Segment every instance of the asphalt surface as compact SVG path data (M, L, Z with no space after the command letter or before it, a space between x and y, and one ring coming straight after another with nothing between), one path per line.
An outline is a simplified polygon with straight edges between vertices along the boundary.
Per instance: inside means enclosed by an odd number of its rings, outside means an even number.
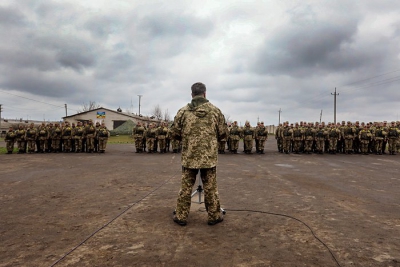
M198 195L194 196L187 226L182 227L172 222L172 215L180 185L180 154L136 154L132 144L109 145L105 154L52 154L0 155L0 266L375 266L400 266L400 155L309 155L283 154L276 152L275 140L268 140L265 155L228 154L220 155L217 169L219 191L222 205L227 211L223 222L209 227L203 204L198 204Z

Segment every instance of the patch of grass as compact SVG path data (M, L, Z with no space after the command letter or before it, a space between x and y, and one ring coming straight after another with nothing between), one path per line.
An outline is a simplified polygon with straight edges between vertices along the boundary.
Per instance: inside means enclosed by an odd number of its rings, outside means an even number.
M7 148L5 147L0 147L0 154L7 154ZM13 153L14 153L18 152L18 149L14 147Z
M117 136L110 136L108 140L108 143L111 144L119 144L134 143L134 141L131 135L119 135Z

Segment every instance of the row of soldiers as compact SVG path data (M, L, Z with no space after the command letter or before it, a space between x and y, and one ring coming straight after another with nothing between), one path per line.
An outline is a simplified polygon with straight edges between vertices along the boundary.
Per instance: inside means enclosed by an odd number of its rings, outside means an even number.
M43 123L37 127L32 123L27 127L19 125L17 130L11 126L6 134L5 138L8 154L12 154L14 148L14 144L17 143L18 151L19 154L28 152L28 153L63 152L67 153L72 152L86 152L91 153L95 152L104 153L106 148L109 132L104 123L100 124L98 121L94 126L92 119L87 122L78 122L76 126L75 123L70 124L68 121L61 123L49 123L47 124Z
M169 150L170 144L172 147L172 152L177 153L180 151L181 147L180 141L170 137L170 131L167 123L163 122L157 127L154 123L150 123L147 127L139 122L133 129L132 134L135 143L136 153L141 153L145 151L147 146L147 153L156 153L159 149L159 153L165 153ZM264 154L264 150L265 142L268 137L268 132L263 122L258 123L257 127L251 127L248 121L244 127L239 127L236 121L227 127L226 138L219 140L218 154L224 154L227 146L230 152L237 154L238 152L239 141L243 138L244 150L245 154L251 154L255 139L255 144L256 152L260 154Z
M138 122L132 131L132 136L134 140L136 151L136 153L140 153L145 152L147 147L147 153L155 153L159 150L160 153L166 153L169 149L171 145L173 153L178 153L180 150L180 141L176 140L170 138L170 131L167 122L161 122L158 127L155 123L151 123L146 126L144 123Z
M400 123L392 121L390 124L386 122L364 123L354 122L356 123L342 121L342 123L316 123L309 123L303 122L292 124L286 122L280 125L275 131L275 135L279 152L289 154L289 152L300 153L307 153L309 154L313 152L321 154L327 152L334 154L338 153L351 154L357 154L361 153L365 155L371 153L379 155L385 154L387 144L390 155L395 155L400 149Z

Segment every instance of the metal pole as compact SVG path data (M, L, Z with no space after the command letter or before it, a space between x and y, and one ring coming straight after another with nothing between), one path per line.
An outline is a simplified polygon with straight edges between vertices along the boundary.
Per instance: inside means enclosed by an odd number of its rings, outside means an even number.
M338 93L336 93L336 89L335 87L335 92L330 94L333 95L334 95L334 122L336 125L336 96L340 94Z
M66 118L68 116L67 113L67 104L65 104L65 110Z
M140 110L141 106L141 99L142 95L138 95L139 99L139 117L141 114Z
M1 123L1 116L2 108L2 104L0 104L0 138L2 136Z
M278 127L280 124L280 117L282 110L281 112L281 108L280 107L279 114L279 122Z

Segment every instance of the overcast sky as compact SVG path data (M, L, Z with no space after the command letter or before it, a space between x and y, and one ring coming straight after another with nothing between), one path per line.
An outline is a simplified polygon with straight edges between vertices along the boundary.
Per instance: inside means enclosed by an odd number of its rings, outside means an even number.
M254 125L258 120L277 125L280 108L282 121L319 121L322 109L322 121L333 121L333 92L337 87L337 121L348 120L356 121L397 120L400 112L400 1L371 0L355 1L346 0L258 1L152 1L64 0L60 1L38 0L1 0L0 5L0 101L3 108L2 117L12 119L60 120L65 114L64 104L68 104L68 115L74 114L86 103L94 101L104 107L115 110L119 107L124 111L138 112L139 95L143 95L141 102L141 113L149 116L157 104L173 118L178 109L190 101L190 86L197 81L207 85L207 98L221 109L226 116L243 124L247 119Z

